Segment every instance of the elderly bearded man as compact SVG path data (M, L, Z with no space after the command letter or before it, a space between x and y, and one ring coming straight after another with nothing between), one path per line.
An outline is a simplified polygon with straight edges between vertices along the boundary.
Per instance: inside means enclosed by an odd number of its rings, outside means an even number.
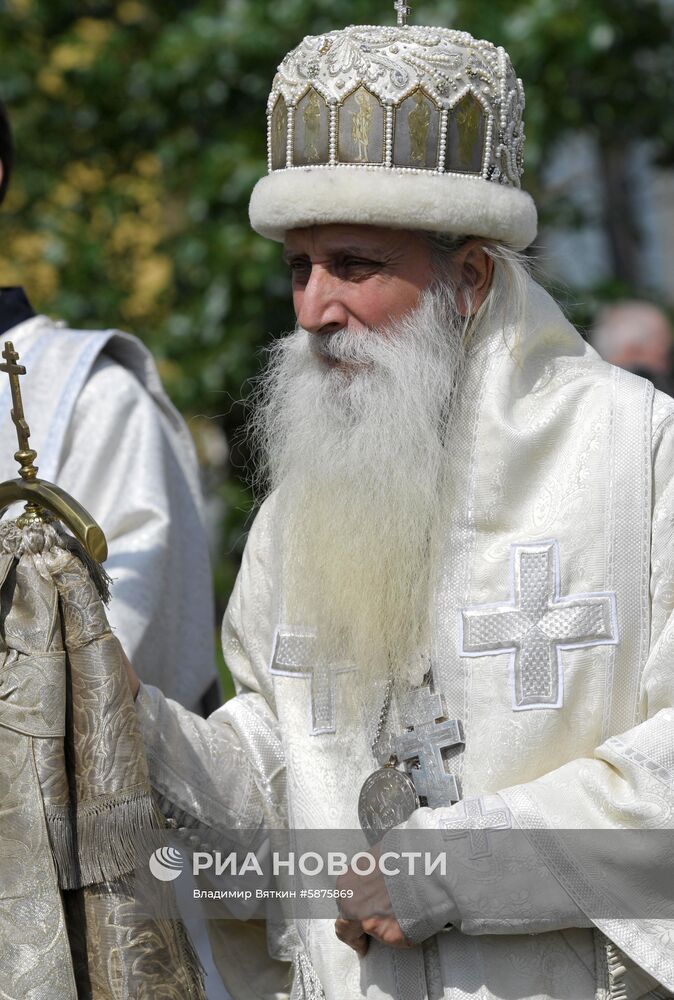
M293 959L293 998L553 998L635 997L674 989L672 923L621 919L621 908L606 911L604 889L632 885L603 831L670 826L674 806L673 645L674 403L641 380L602 363L527 272L519 252L534 239L537 213L521 186L523 90L504 51L458 31L403 26L350 28L307 39L282 62L269 101L269 174L254 189L249 213L260 234L281 241L290 267L298 328L273 346L254 421L272 487L253 527L223 628L224 652L238 685L238 695L204 722L144 686L137 697L155 787L177 821L214 828L346 829L377 824L377 808L395 815L401 788L417 797L389 837L412 830L442 831L453 859L446 877L348 877L354 892L337 923L298 919L282 934L270 924L265 945L276 959ZM256 926L226 923L213 929L219 966L233 997L277 996L272 964L255 951ZM569 856L562 830L602 828L590 872ZM541 831L515 860L500 858L491 826ZM369 125L354 138L351 120L366 107ZM305 109L321 109L307 141ZM506 900L501 914L489 909L490 897ZM429 115L411 117L421 101Z

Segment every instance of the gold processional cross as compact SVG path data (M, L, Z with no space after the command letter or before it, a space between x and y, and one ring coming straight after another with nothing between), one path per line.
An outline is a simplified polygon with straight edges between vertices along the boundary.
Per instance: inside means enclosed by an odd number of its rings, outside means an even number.
M19 449L13 456L20 466L20 475L24 480L29 481L36 480L38 469L33 463L37 455L36 451L29 447L30 430L24 415L19 376L26 374L26 368L18 364L19 356L11 342L5 342L5 346L1 356L5 359L5 364L0 364L0 371L9 375L12 403L11 418L17 430Z
M107 557L107 544L103 531L87 511L78 502L57 486L37 478L38 468L34 463L38 453L29 445L30 429L24 414L19 376L26 375L26 368L18 363L19 357L12 343L7 341L2 352L4 363L0 365L0 371L9 375L12 401L11 417L17 431L19 447L14 456L20 467L20 478L0 484L0 516L17 501L26 501L25 511L17 521L18 527L26 527L32 524L50 522L56 518L63 522L82 543L90 556L97 562L103 562Z

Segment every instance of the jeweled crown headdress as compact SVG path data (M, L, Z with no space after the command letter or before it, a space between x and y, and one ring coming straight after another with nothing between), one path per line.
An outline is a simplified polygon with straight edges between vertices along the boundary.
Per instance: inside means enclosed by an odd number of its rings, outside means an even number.
M407 25L404 0L397 0L398 26L352 26L319 36L308 36L284 58L274 80L268 104L268 176L260 181L253 192L250 209L253 228L277 240L290 228L332 222L361 223L490 237L523 249L536 235L536 209L530 196L520 190L524 140L524 90L504 49L460 31Z

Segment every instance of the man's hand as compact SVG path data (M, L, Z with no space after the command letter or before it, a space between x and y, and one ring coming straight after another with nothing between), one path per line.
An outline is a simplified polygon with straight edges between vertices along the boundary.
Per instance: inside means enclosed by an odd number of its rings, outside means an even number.
M367 937L372 937L391 947L405 948L414 947L405 938L394 913L384 877L377 865L371 874L359 874L351 870L338 878L336 885L339 890L353 890L353 897L340 900L341 918L335 922L335 931L338 938L351 947L362 957L366 954L369 942ZM378 862L381 849L378 845L372 849L372 854Z
M338 918L335 922L335 932L339 940L345 943L354 949L361 958L367 953L369 942L367 934L364 932L360 922L349 920L342 918Z

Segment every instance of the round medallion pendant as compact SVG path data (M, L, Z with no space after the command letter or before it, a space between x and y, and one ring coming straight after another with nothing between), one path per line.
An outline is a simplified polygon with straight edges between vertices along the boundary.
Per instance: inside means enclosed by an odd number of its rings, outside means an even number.
M367 777L360 791L358 806L359 821L371 846L378 841L393 827L406 821L409 817L420 805L419 799L411 779L408 775L392 767L382 767Z

